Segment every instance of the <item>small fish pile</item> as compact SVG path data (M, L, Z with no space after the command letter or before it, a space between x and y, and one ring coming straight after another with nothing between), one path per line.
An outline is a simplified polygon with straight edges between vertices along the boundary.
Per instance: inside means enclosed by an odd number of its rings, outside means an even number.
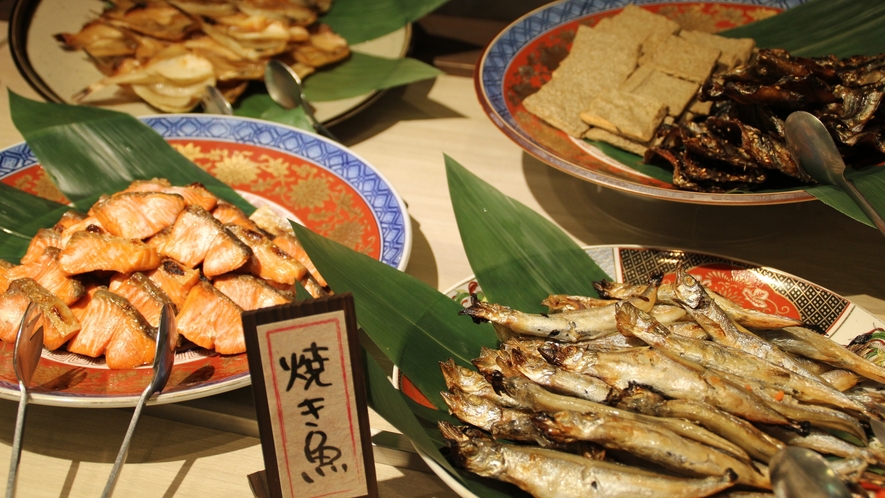
M302 79L319 68L348 58L350 51L346 40L316 19L331 8L330 0L112 0L110 6L76 33L61 33L54 36L68 49L84 51L105 77L71 97L78 103L97 90L114 84L129 89L149 104L165 112L186 112L196 107L206 86L217 86L231 103L244 92L249 80L263 80L265 64L271 58L278 58L291 66Z
M289 222L267 207L258 208L250 217L234 205L219 199L199 183L174 187L166 179L136 180L126 190L100 198L85 215L74 211L66 212L55 226L39 230L18 265L0 259L0 340L13 344L20 321L31 301L42 311L45 349L60 349L93 358L104 356L108 368L125 369L153 363L156 335L163 306L170 302L175 310L181 348L200 347L226 355L246 352L241 312L292 302L298 282L315 298L327 293L327 287L297 240Z
M538 497L595 496L648 496L695 497L744 493L748 496L772 496L767 464L778 450L788 445L810 448L826 456L837 473L861 496L867 496L858 483L882 485L883 478L869 469L885 466L885 446L870 435L869 420L883 418L885 369L810 329L799 320L746 309L706 288L680 266L672 283L663 284L659 275L647 285L596 282L601 298L553 294L543 301L550 313L532 314L477 300L460 312L479 322L492 322L501 342L499 350L484 348L470 369L451 360L440 365L448 390L441 393L452 414L468 426L439 423L452 462L470 472L508 482Z

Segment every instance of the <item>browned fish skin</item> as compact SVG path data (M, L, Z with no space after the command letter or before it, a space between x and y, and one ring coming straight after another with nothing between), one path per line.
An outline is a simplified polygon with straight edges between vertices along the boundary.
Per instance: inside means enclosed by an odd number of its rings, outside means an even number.
M112 278L108 290L126 298L141 314L152 327L158 327L163 306L167 303L172 303L174 309L174 304L166 293L141 272L136 272L129 275L117 275Z
M159 286L170 298L175 305L176 309L180 310L189 291L200 279L199 271L187 267L169 258L163 258L158 268L146 273L149 279Z
M252 257L249 262L249 271L256 276L282 284L293 285L307 274L306 268L297 260L277 247L272 241L260 233L255 231L249 230L237 225L227 225L227 229L252 250Z
M42 256L46 248L51 247L62 248L61 230L41 228L31 241L25 255L20 259L20 264L25 265L39 260Z
M35 303L39 308L42 314L41 322L44 329L44 346L51 350L56 349L65 343L74 334L80 329L80 324L74 316L69 307L57 297L30 278L22 278L11 282L8 289L0 298L0 338L7 342L14 342L19 324L29 301Z
M137 240L127 239L85 231L81 231L74 234L59 255L59 262L63 271L69 275L74 275L99 270L115 271L119 273L130 273L136 271L147 271L157 268L160 263L160 258L156 250Z

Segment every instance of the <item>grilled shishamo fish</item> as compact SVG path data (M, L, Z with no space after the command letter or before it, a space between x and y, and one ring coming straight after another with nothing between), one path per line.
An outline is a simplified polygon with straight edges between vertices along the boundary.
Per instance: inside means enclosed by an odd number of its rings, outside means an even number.
M670 477L615 464L542 448L501 444L469 430L461 430L445 422L440 422L440 430L447 441L454 461L460 466L472 472L514 484L537 497L584 498L593 496L634 498L641 497L659 497L684 498L709 496L732 485L736 478L735 473L728 471L724 476L696 479Z

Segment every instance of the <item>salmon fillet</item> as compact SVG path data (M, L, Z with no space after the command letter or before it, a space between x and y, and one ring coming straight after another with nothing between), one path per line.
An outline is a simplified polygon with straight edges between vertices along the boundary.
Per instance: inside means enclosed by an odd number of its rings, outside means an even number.
M285 252L293 257L301 263L315 280L318 285L323 288L328 286L327 282L321 276L315 266L312 262L301 244L294 235L284 233L275 237L272 242Z
M76 211L70 210L64 213L60 219L53 228L60 233L73 225L82 221L86 216Z
M8 276L8 270L16 266L6 260L0 259L0 294L6 291L11 281Z
M8 289L0 298L0 339L10 343L14 343L20 322L29 302L34 302L39 308L42 314L41 323L44 329L43 343L46 348L52 350L59 348L73 336L80 328L80 324L77 320L68 306L34 280L29 278L21 278L11 282Z
M61 232L61 247L64 248L68 243L73 235L78 232L85 231L90 231L100 233L105 231L104 227L98 219L92 216L88 216L70 225Z
M184 200L186 205L196 205L201 207L207 211L211 211L215 208L218 198L213 194L201 183L195 182L185 186L172 186L168 180L164 179L153 179L151 180L138 180L134 181L122 192L160 192L181 195Z
M242 310L237 304L206 281L200 281L189 293L177 317L178 332L182 336L201 347L208 349L214 348L219 354L235 354L245 352L245 342L241 318Z
M122 273L131 273L137 271L145 271L157 268L160 263L160 257L155 249L136 239L127 239L89 231L82 231L74 234L60 253L59 260L62 270L68 275L74 275L99 270L107 270Z
M223 225L205 210L197 206L189 206L184 209L170 228L159 233L148 241L148 245L155 248L162 255L173 259L191 268L203 263L203 271L209 277L233 271L247 263L251 254L248 247L238 242L235 237L226 230ZM207 256L213 251L220 251L217 255ZM209 263L203 262L208 257Z
M129 364L133 366L144 364L143 359L148 355L153 360L156 332L132 304L124 298L105 289L96 290L84 311L80 330L68 344L67 349L72 352L95 358L112 349L110 345L119 337L127 343L113 347L117 355L112 362L110 357L106 357L109 368L132 368L118 366L124 364Z
M158 192L128 192L114 195L98 202L91 208L89 214L95 217L110 234L125 238L143 239L151 236L174 223L179 214L185 207L185 201L181 195Z
M20 264L27 264L35 261L41 258L45 249L51 247L62 248L61 230L53 228L51 229L41 228L31 240L25 255L20 259Z
M151 326L155 328L159 326L162 309L166 303L173 303L168 295L157 285L141 272L135 272L128 275L118 274L111 278L108 290L125 298L136 308Z
M31 278L60 299L67 305L74 303L84 295L85 289L81 281L66 274L61 268L59 261L60 249L56 247L47 247L39 257L35 257L31 262L10 268L7 272L7 277L10 281L20 278Z
M224 225L232 224L241 226L248 229L258 231L259 227L239 208L233 204L222 200L219 200L216 206L212 211L212 215Z
M180 310L190 289L200 280L200 276L199 271L183 265L171 259L163 258L159 267L146 273L147 277L161 289L166 293L178 310Z
M275 289L265 281L251 275L243 274L228 274L217 277L212 283L215 287L242 308L248 311L288 303L294 301L294 295Z
M252 274L274 282L286 285L293 285L304 277L307 272L305 266L277 246L269 239L260 233L235 225L228 225L227 228L253 251L248 264L248 270Z
M296 236L289 220L281 216L275 211L266 206L261 206L248 218L264 231L270 234L273 243L300 262L314 278L320 287L327 287L327 283L319 273Z

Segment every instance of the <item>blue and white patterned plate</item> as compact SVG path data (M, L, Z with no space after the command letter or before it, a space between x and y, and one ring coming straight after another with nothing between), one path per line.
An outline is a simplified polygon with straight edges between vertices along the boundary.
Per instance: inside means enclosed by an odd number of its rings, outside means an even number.
M487 47L474 74L475 89L481 104L493 123L527 152L553 167L579 178L621 191L670 201L723 205L754 205L787 203L814 200L813 196L800 189L786 191L733 194L714 194L676 190L671 184L645 175L609 156L588 142L572 138L527 112L521 102L549 79L551 73L566 54L578 24L593 25L602 18L617 14L625 5L632 3L657 13L677 20L684 28L716 32L767 17L800 4L806 0L741 0L719 1L639 0L563 0L540 8L515 21L499 34Z
M184 155L235 189L255 205L266 204L316 232L401 270L406 268L410 254L412 234L405 203L381 173L364 160L339 144L302 130L264 121L234 117L186 114L153 116L141 118ZM109 370L102 361L44 351L30 392L35 403L65 406L112 407L134 406L152 373L150 367L127 370ZM166 403L189 400L247 386L250 381L246 355L221 356L206 350L178 353L169 383L154 403ZM63 201L25 143L0 150L0 181L25 191ZM12 368L0 368L0 398L17 400L20 395ZM12 365L12 345L0 342L0 365ZM73 380L65 384L57 381L64 378Z

